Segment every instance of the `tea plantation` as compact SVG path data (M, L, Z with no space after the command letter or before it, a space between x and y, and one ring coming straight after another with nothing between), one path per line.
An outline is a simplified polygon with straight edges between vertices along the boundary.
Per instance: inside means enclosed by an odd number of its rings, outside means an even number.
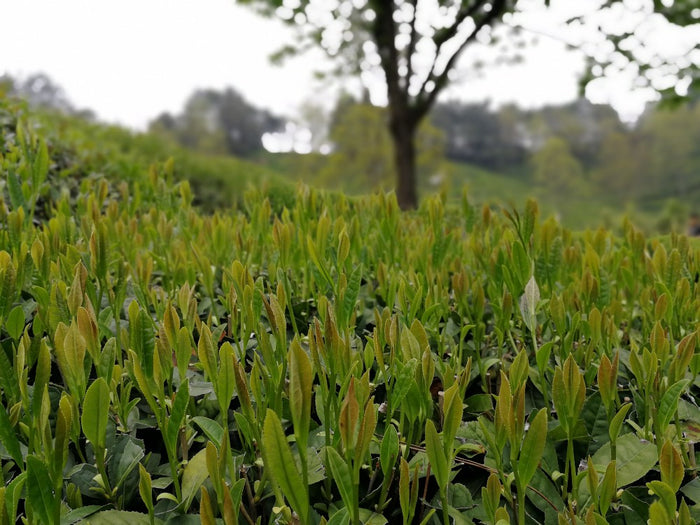
M173 180L178 164L169 161L146 167L120 150L103 148L90 132L79 133L26 115L22 105L0 99L0 345L0 524L257 524L629 524L691 524L700 519L700 492L695 445L700 437L698 334L700 247L683 235L649 240L629 222L620 237L605 230L571 233L552 219L542 220L533 201L520 211L477 208L465 196L459 209L429 198L417 212L401 213L392 195L356 198L272 185L272 191L251 190L233 206L210 213L195 205L189 182Z

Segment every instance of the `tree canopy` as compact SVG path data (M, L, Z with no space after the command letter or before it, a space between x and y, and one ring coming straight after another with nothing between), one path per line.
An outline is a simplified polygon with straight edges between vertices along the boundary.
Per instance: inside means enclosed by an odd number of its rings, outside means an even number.
M150 125L151 130L168 134L184 146L208 153L248 156L262 149L262 134L280 129L283 120L266 111L256 108L249 103L234 89L228 88L221 91L210 89L197 90L189 97L181 114L176 116L165 113L156 118Z
M381 72L385 81L389 115L388 124L394 146L397 175L397 197L403 209L417 206L415 137L418 124L427 114L439 95L449 83L460 58L473 43L492 41L497 27L519 28L517 14L545 5L549 7L551 1L535 2L528 0L341 0L333 2L321 2L314 0L238 0L243 4L251 5L264 14L277 16L300 30L298 43L281 51L280 56L319 46L333 59L336 66L335 73L369 75ZM645 48L647 41L644 24L639 23L640 18L655 15L657 22L672 26L697 25L697 2L693 0L649 0L632 2L627 0L600 0L596 2L575 2L570 0L568 6L581 6L567 21L572 24L592 23L594 28L613 47L603 54L598 48L591 52L591 73L604 75L605 69L592 67L595 61L610 68L636 62L645 78L653 78L653 72L674 77L674 85L682 83L695 85L695 65L690 59L680 62L676 59L669 61ZM600 21L600 16L608 14L617 19L621 11L633 14L638 23L611 24Z

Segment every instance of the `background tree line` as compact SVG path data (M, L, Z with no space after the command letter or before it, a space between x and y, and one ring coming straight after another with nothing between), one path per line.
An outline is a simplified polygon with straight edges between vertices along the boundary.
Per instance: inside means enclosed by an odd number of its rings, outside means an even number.
M542 199L564 200L582 196L614 204L632 202L642 209L659 211L670 197L692 208L700 197L700 106L695 99L671 109L651 105L635 124L623 123L612 107L580 100L564 105L525 110L514 105L492 108L486 103L438 102L417 132L417 166L419 178L430 189L445 188L457 194L460 180L450 181L450 176L459 166L470 165L501 176L500 181L523 183ZM150 123L149 131L201 153L242 157L271 166L290 178L302 177L308 183L359 193L394 187L394 157L387 122L387 110L370 105L366 97L340 96L331 112L309 103L302 108L296 126L310 129L309 144L315 150L309 154L271 154L263 148L263 136L284 130L289 120L253 105L232 87L221 90L203 89L192 93L178 114L163 113ZM26 99L33 106L57 110L90 119L95 117L88 111L75 108L61 88L44 74L34 74L24 79L0 78L0 90Z

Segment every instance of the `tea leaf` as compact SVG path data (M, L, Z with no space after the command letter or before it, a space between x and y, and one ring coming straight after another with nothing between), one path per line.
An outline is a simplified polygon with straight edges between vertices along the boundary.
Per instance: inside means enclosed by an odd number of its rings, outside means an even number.
M174 400L167 425L166 438L172 450L175 449L181 426L183 425L185 419L187 407L189 402L189 382L187 379L185 382L181 383Z
M598 507L601 515L605 516L616 492L616 482L617 472L616 474L617 467L615 459L609 463L606 469L599 491L599 505ZM592 463L590 469L594 471L595 469Z
M444 392L444 398L443 435L445 453L448 458L451 454L453 449L455 436L462 422L463 410L463 403L460 394L458 382L454 384Z
M536 311L540 298L539 288L533 275L526 284L524 293L520 299L520 309L523 320L530 331L534 333L536 331L537 323Z
M659 403L658 412L657 411L658 422L662 430L666 429L677 410L679 398L681 394L690 383L690 380L682 379L671 385L663 395Z
M349 387L341 407L339 425L339 431L343 445L346 451L352 451L355 447L357 439L357 429L359 417L359 405L355 394L354 377L350 381Z
M355 454L355 458L356 464L361 464L365 459L368 453L372 438L373 438L377 420L377 413L376 408L373 402L373 398L370 398L366 404L358 436Z
M263 456L265 468L269 470L272 478L280 487L293 508L302 519L302 523L306 523L308 514L308 489L304 484L298 471L279 419L276 413L270 409L267 409L263 430Z
M543 408L536 415L531 423L523 441L517 467L520 478L520 483L521 487L525 487L530 481L534 475L541 460L546 443L547 427L547 409Z
M98 449L104 449L105 444L107 424L109 416L109 389L106 382L103 378L97 378L87 390L83 404L83 409L81 417L81 421L83 432L88 440Z
M217 368L217 362L214 345L209 327L203 323L198 344L198 356L201 363L208 378L213 384L216 392Z
M399 497L399 501L403 516L409 516L412 510L410 503L410 475L409 466L405 459L401 456L400 460Z
M301 450L305 450L307 445L310 422L313 373L311 362L306 352L302 349L297 337L292 342L288 353L289 365L289 390L290 406L295 436Z
M668 516L675 516L676 506L676 498L675 491L668 485L662 481L654 480L646 484L655 495L659 497L659 500L663 506ZM651 516L651 508L650 510L650 518ZM651 523L654 523L652 519Z
M202 449L193 457L189 460L184 470L182 478L182 500L179 506L185 513L189 507L193 499L208 476L208 471L206 463L206 449Z
M347 509L351 509L359 504L353 498L352 477L349 466L333 447L326 447L325 450L328 463L342 500Z
M415 382L415 377L418 361L414 358L412 358L401 367L393 387L390 393L391 406L394 408L398 408L407 394L411 387Z
M110 477L114 482L114 487L121 487L124 483L129 475L136 467L144 456L144 450L139 442L134 438L128 435L119 435L116 440L116 444L110 447L109 471Z
M234 353L231 344L227 341L221 347L219 351L219 360L220 362L217 379L217 385L218 389L216 393L219 404L220 410L224 412L228 411L235 389L234 364Z
M627 403L622 405L616 414L612 419L610 423L608 428L609 436L612 441L616 440L618 436L624 422L624 418L632 407L632 403Z
M693 522L691 517L689 508L685 500L683 498L679 509L678 525L691 525Z
M388 478L397 460L399 449L399 441L396 429L393 425L388 425L381 442L380 455L380 463L383 475Z
M153 511L152 486L151 476L150 475L143 465L139 463L139 493L143 502L147 509L148 509L149 513Z
M426 450L437 484L442 488L446 487L449 480L450 470L448 463L448 459L445 455L444 449L432 419L426 422L425 433Z
M617 467L617 488L621 488L634 482L646 475L656 464L658 459L656 446L646 441L641 440L632 433L622 435L618 438L616 455ZM603 445L592 457L596 469L601 473L610 462L610 442Z
M18 305L11 310L5 323L5 328L12 339L16 341L18 340L24 330L25 324L25 315L21 305Z
M15 432L15 430L10 421L4 406L0 405L0 441L16 464L21 468L24 463L20 447L20 443Z
M661 474L661 480L672 488L674 492L678 492L684 477L684 471L682 459L676 447L667 439L662 447L659 459L659 463Z
M213 510L211 501L206 487L202 486L201 488L200 509L200 522L204 525L215 525L216 523Z
M27 493L27 502L31 507L32 511L39 519L41 523L58 525L57 515L56 510L58 510L55 500L55 493L52 482L45 464L35 456L31 455L27 457L27 481L26 485Z

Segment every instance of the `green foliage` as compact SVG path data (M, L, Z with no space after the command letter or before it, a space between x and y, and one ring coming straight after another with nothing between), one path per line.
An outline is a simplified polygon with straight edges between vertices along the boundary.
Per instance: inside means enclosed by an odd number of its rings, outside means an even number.
M628 221L619 237L604 229L573 234L551 219L541 222L536 202L500 215L489 207L477 211L467 198L457 209L434 197L413 213L401 213L392 194L352 199L303 187L278 211L260 191L242 197L242 206L208 215L194 207L187 185L169 181L172 165L134 172L114 193L110 177L82 180L78 194L61 197L25 221L23 204L4 200L0 233L0 521L123 523L434 523L691 522L699 515L695 450L700 414L692 399L698 395L697 313L700 309L700 247L681 235L649 240ZM62 150L27 124L26 144L46 143L50 167ZM38 150L17 148L12 140L6 147L21 165ZM47 196L52 194L54 181L49 167Z
M332 187L337 187L341 183L343 188L353 193L362 193L391 188L394 183L394 153L391 136L387 128L388 113L386 109L362 103L352 103L339 106L330 129L329 138L334 146L333 152L329 155L315 182ZM427 120L418 129L416 139L416 150L417 170L420 177L426 179L439 173L442 167L444 144L444 135Z

